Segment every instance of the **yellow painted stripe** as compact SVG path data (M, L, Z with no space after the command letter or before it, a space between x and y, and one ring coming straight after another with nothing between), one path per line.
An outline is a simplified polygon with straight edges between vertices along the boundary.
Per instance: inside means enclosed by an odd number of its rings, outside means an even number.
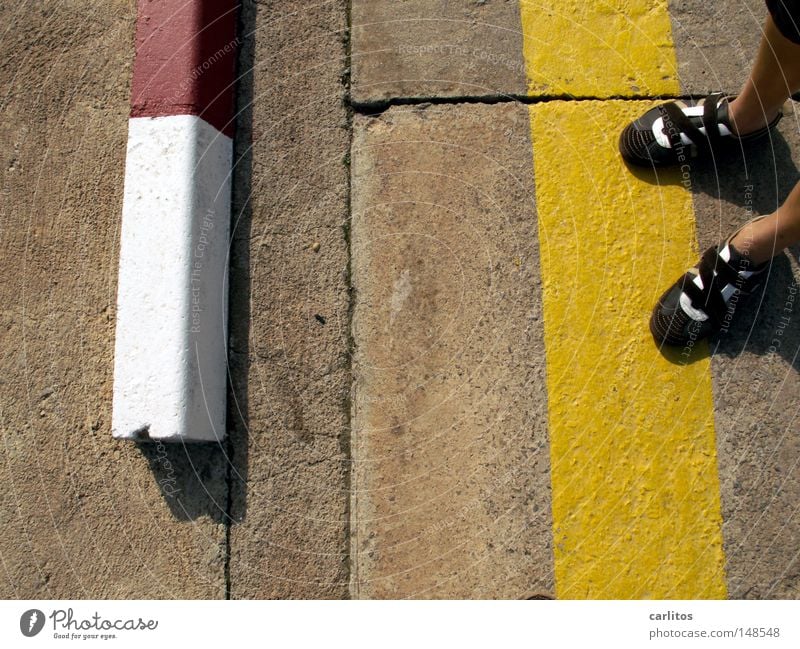
M657 295L698 258L691 196L680 184L680 171L662 173L658 179L630 172L622 163L617 150L618 131L644 112L653 103L632 101L547 102L530 108L542 267L552 475L556 591L560 598L723 598L726 594L710 368L706 346L676 352L670 360L658 353L646 326ZM666 0L563 0L553 5L531 0L520 0L529 92L601 96L678 93L676 64Z
M639 101L588 101L584 102L551 102L530 107L543 283L553 502L556 591L559 598L724 598L726 594L710 368L706 345L686 357L681 349L668 361L656 349L646 324L657 295L697 259L691 195L680 185L680 172L661 174L658 185L635 177L621 162L616 144L618 130L653 104Z
M676 61L666 0L560 0L553 2L546 0L520 0L529 93L533 95L548 94L552 95L567 94L596 97L676 94L679 90Z

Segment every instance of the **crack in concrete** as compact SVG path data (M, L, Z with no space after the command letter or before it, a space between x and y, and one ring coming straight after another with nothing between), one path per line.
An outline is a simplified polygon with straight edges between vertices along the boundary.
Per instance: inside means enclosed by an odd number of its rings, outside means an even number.
M510 103L519 103L527 105L532 105L557 101L571 101L575 102L592 101L608 101L615 100L636 101L649 100L658 101L685 100L697 98L691 95L636 95L582 96L562 94L531 96L517 94L492 94L488 95L438 96L406 96L368 101L349 101L350 108L356 113L363 115L373 115L382 113L394 106L417 106L440 105L475 104L488 105Z

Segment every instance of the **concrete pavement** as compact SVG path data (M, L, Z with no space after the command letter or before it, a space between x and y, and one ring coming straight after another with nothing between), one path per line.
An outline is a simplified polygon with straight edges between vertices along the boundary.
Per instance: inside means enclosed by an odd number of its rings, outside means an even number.
M352 61L353 81L352 96L355 103L368 105L398 98L451 97L544 97L568 94L587 97L609 95L609 89L600 90L592 80L609 65L614 66L618 83L610 94L648 97L676 92L675 88L643 83L641 77L658 68L678 81L681 93L702 95L714 91L738 92L743 74L754 56L765 14L761 0L732 0L722 3L708 3L697 0L670 0L668 13L657 10L667 2L627 4L625 11L574 1L555 5L537 0L435 1L416 0L399 5L391 0L354 0L352 4L354 45ZM673 43L653 40L670 23ZM584 64L576 67L568 64L582 48ZM533 74L525 64L525 56L539 58ZM523 31L521 21L527 13L531 16L531 30ZM555 17L556 21L539 20L544 15Z
M782 345L757 344L738 328L690 363L663 364L646 333L646 318L655 297L709 245L746 218L747 210L772 211L798 177L786 143L797 138L791 114L772 144L737 167L692 165L688 189L677 178L612 171L620 160L590 153L571 158L594 129L606 129L587 141L611 150L615 133L645 105L598 103L596 113L569 101L570 95L585 98L645 97L737 89L755 52L765 11L760 3L731 3L723 7L697 3L631 4L623 15L597 5L546 7L538 3L446 3L439 7L356 2L353 7L353 97L363 110L424 100L436 89L444 101L499 101L528 97L547 103L531 106L535 182L545 303L544 326L557 332L546 343L550 461L545 468L553 488L555 592L562 597L796 597L795 503L799 484L796 438L797 344L771 308L758 310ZM512 596L506 567L538 584L549 583L541 561L491 557L491 567L465 567L481 541L482 511L516 494L509 484L477 499L482 507L446 542L435 522L453 520L448 508L470 497L466 477L487 469L481 461L446 445L481 436L468 414L476 406L470 383L481 363L470 364L456 390L443 387L449 398L408 400L437 372L419 366L415 350L426 349L425 362L446 365L447 343L434 336L429 344L443 359L420 344L419 336L462 305L438 279L413 281L416 259L435 260L435 277L479 291L455 253L436 252L426 238L452 240L479 269L487 240L498 257L513 256L514 246L493 233L478 242L453 231L446 205L466 224L492 219L470 195L472 184L450 181L461 176L460 144L465 143L480 188L501 186L481 153L498 136L484 125L507 125L499 114L483 114L484 106L442 104L405 114L394 108L376 120L354 122L354 259L356 286L354 386L366 402L355 401L353 427L355 536L352 553L354 595L363 596L477 595ZM797 272L787 256L775 261L779 279L769 298L788 305ZM651 267L658 274L605 303L596 286L613 294L640 275L625 270L628 260ZM526 136L525 129L507 129L500 159L520 160L513 144ZM485 349L485 342L460 335L459 358ZM542 120L552 100L566 98L561 119ZM502 41L491 32L504 30L519 10L522 38L512 29ZM464 302L489 318L510 308L484 309L475 297ZM530 450L516 463L524 473L537 462ZM420 173L432 163L445 178L434 182ZM756 376L760 405L754 405L746 377ZM517 409L541 403L541 397L529 392ZM593 265L579 269L575 250L589 255ZM530 528L514 541L538 545ZM572 126L561 121L571 110L584 116ZM505 48L475 66L485 48ZM495 524L494 540L501 544L508 536ZM724 350L733 346L739 363L733 366ZM496 367L492 375L500 383L509 368ZM525 62L526 79L508 72ZM533 365L543 360L529 349L524 356ZM435 132L428 114L448 125ZM602 332L595 358L590 337ZM532 512L525 510L513 516L521 524ZM542 200L552 214L543 223ZM446 156L436 150L454 142ZM399 329L407 315L411 331Z
M527 109L516 103L499 106L397 107L375 117L358 117L354 122L352 232L353 282L357 298L352 331L357 348L354 359L352 526L353 595L359 597L521 597L529 592L552 592L551 527L540 278Z
M352 100L358 104L367 104L402 97L442 97L510 95L525 93L525 67L522 55L519 3L515 0L498 2L454 2L447 0L414 0L398 5L390 0L353 0L352 5L353 48L352 53Z
M0 249L2 312L2 432L0 553L3 567L2 596L28 598L217 598L225 595L225 461L215 448L123 445L111 439L110 426L117 254L128 109L134 13L130 2L73 5L3 5L2 116L2 245Z
M800 331L797 326L798 257L800 248L793 247L775 259L763 294L751 298L732 326L729 334L712 346L712 370L728 588L732 598L797 598L800 594L796 540L800 531L800 445L798 417ZM693 195L699 245L702 250L734 230L754 215L772 212L800 178L800 134L797 125L797 103L792 104L769 145L749 150L742 158L702 167L693 175Z
M231 391L230 396L232 515L230 534L230 596L236 598L342 598L348 594L349 368L348 252L347 248L349 119L342 77L347 44L345 2L334 0L310 5L306 2L244 3L239 108L231 281Z
M688 189L676 177L626 173L613 155L613 136L625 117L662 94L735 91L754 52L764 11L760 0L658 2L651 11L602 15L600 3L564 3L559 14L532 0L449 2L362 0L309 3L244 1L242 7L231 257L228 441L220 447L135 446L111 440L109 427L117 260L134 10L133 2L40 8L30 3L0 10L9 29L0 38L2 181L2 398L3 448L0 540L4 597L257 598L615 596L770 598L800 596L797 547L800 482L797 412L799 336L795 313L799 249L777 257L763 298L749 301L736 325L688 366L669 366L647 339L645 308L701 250L756 213L770 212L797 180L800 148L796 113L790 111L770 143L722 165L693 165ZM657 274L621 299L632 311L621 325L617 311L577 290L631 284L630 260ZM673 404L671 426L658 425L659 400L636 396L651 366L669 378L659 390L702 407L685 416ZM596 301L606 337L593 347L576 335ZM588 249L600 283L594 285L570 259ZM686 208L679 228L670 220L672 200ZM559 361L559 340L581 360ZM579 156L579 143L605 152L596 156ZM580 117L568 128L550 115ZM574 387L555 380L558 367Z

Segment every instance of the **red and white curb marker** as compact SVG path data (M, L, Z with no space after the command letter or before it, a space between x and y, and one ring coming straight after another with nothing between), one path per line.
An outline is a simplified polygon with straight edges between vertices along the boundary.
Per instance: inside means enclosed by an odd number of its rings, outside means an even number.
M237 3L233 0L139 0L122 215L115 352L112 435L123 439L173 441L217 441L225 437L227 310L227 259L230 211Z

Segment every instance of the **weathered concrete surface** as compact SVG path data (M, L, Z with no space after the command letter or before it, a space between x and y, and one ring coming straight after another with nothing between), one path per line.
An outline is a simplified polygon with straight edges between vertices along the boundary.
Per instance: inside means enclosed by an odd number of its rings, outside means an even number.
M393 97L476 96L503 94L524 94L526 87L525 67L522 55L522 36L518 0L490 0L486 2L453 2L449 0L409 0L399 3L394 0L352 0L352 97L355 102L378 101Z
M611 65L622 56L629 59L627 70L619 75L619 88L595 90L589 77L587 83L575 85L575 74L562 62L577 54L572 50L578 33L581 41L591 41L599 25L591 22L582 26L580 15L564 9L553 19L555 9L526 0L529 13L541 12L546 21L531 20L532 30L525 41L532 52L546 52L542 71L539 65L531 89L526 78L523 29L520 20L520 0L488 0L484 2L460 2L416 0L400 3L390 0L352 0L353 25L353 97L356 102L380 101L393 97L516 95L558 95L568 93L589 96L627 95L647 96L647 86L653 86L655 95L665 91L652 77L654 67L663 66L666 75L675 75L674 62L669 64L654 53L637 57L612 38L600 32L594 45L595 55L571 62L573 67L582 68L601 60ZM681 92L702 95L714 91L738 92L754 57L767 11L762 0L728 0L719 4L695 0L669 0L669 10ZM630 32L643 29L642 16L630 15ZM559 14L565 26L565 33L541 25L556 24Z
M1 221L0 281L0 420L2 427L0 518L0 596L28 598L209 598L224 596L224 460L216 448L140 447L111 439L110 422L118 237L129 99L128 87L133 44L134 3L118 0L111 2L4 4L0 10L1 36L0 83Z
M349 352L348 254L346 245L349 127L341 75L345 65L345 0L322 2L245 2L239 129L237 137L237 178L234 190L234 244L231 283L231 375L230 420L233 449L233 526L231 530L231 595L235 598L337 598L348 596Z
M540 279L528 112L526 106L507 104L498 106L464 105L390 110L378 117L357 117L354 123L352 237L353 273L356 300L353 329L356 346L354 362L352 525L352 595L362 598L446 597L463 598L518 598L537 591L552 592L552 539Z
M557 3L543 3L539 0L520 0L521 21L524 38L524 54L529 82L528 95L535 96L621 97L669 95L678 93L677 69L666 0L626 0L622 2L586 2L582 0L561 0Z
M672 35L676 51L682 92L701 96L712 92L721 91L734 94L738 92L746 78L756 53L767 11L763 0L729 0L711 3L700 0L670 0L670 15L672 23Z
M133 1L1 8L0 75L0 273L0 414L3 460L0 464L0 597L222 597L225 593L225 510L230 496L235 520L230 532L230 592L233 597L348 597L350 537L353 592L358 597L515 597L552 590L552 537L538 254L527 110L516 105L394 109L377 118L357 117L353 152L356 381L353 409L357 461L350 536L348 258L346 246L348 125L343 99L345 1L316 4L246 1L243 22L257 28L244 36L232 275L230 440L226 448L137 446L112 441L109 430L117 256L134 14ZM751 301L728 335L720 338L712 361L729 596L797 598L798 591L798 366L797 249L777 259L763 303ZM517 2L406 4L399 19L388 3L355 1L354 99L525 92ZM800 138L792 115L771 147L748 153L753 189L740 164L695 169L692 178L701 247L711 244L755 213L770 212L798 177ZM736 90L757 43L764 11L760 0L734 1L726 13L695 2L672 2L673 31L684 91ZM431 15L446 23L410 33L399 28L367 34L368 24L413 18L426 28ZM398 76L382 57L397 56Z
M798 505L800 501L800 371L800 289L799 248L794 248L776 258L762 299L753 295L743 306L728 333L712 341L716 428L723 513L728 590L730 598L800 598L800 557L797 553L800 524ZM691 177L701 251L721 240L755 215L771 213L800 178L800 135L797 128L797 113L789 113L780 125L780 134L770 141L749 148L744 159L711 165L698 165Z

